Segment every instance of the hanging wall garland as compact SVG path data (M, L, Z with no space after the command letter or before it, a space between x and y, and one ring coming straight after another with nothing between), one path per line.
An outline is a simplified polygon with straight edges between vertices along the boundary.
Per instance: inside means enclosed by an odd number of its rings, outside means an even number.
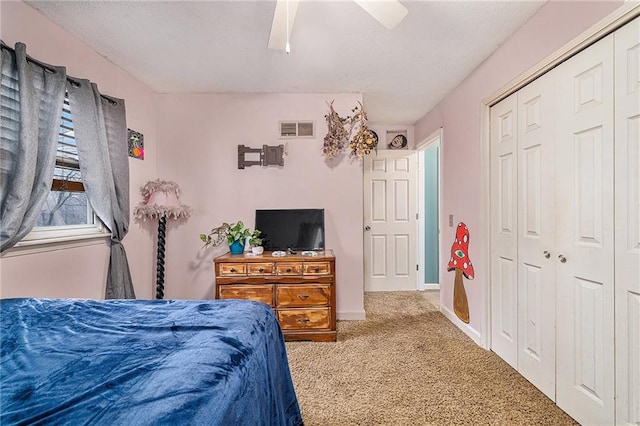
M352 109L353 115L345 118L340 117L334 109L333 102L328 103L330 112L325 117L328 127L328 132L324 139L323 152L328 158L332 158L342 152L348 144L351 157L356 157L361 158L369 154L377 149L378 139L373 131L367 127L367 115L361 103ZM351 136L355 129L355 133L353 137Z
M348 142L350 134L346 129L345 126L348 120L339 116L333 107L333 100L331 103L327 103L330 111L325 117L328 127L328 131L324 139L323 152L328 158L332 158L341 153Z

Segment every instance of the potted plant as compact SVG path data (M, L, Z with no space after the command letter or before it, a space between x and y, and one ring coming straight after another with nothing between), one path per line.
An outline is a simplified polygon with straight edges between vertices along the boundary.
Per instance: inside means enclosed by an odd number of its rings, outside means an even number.
M244 250L246 239L252 234L250 230L244 226L243 221L239 221L231 224L225 223L213 229L207 234L200 234L200 239L205 243L205 247L210 245L217 246L226 240L232 254L241 254Z
M256 255L259 255L263 253L264 249L262 246L262 238L260 238L261 231L256 229L252 233L249 238L249 243L251 247L252 253Z

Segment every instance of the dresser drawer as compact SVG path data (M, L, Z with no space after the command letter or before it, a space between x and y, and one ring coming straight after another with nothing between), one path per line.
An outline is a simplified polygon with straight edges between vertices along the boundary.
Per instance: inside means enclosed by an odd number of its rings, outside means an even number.
M274 263L247 263L247 271L248 275L273 275L274 271Z
M221 276L237 276L246 275L246 270L247 263L219 263L219 272Z
M265 303L273 307L273 285L219 285L219 299L240 299L256 301Z
M304 262L303 267L303 275L328 275L331 273L330 262Z
M330 308L318 308L316 309L278 309L278 319L283 330L297 330L320 329L329 329L330 325Z
M278 285L276 288L276 307L301 307L323 305L327 306L330 305L331 288L329 284L323 285L318 284L312 285L300 285L295 284L291 285Z
M302 272L302 263L294 262L281 262L276 265L277 275L300 275Z

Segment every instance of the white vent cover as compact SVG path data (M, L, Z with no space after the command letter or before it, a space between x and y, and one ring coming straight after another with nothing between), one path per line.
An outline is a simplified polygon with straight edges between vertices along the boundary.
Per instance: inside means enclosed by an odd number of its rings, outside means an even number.
M280 125L280 137L283 138L296 137L313 138L315 133L315 127L313 121L307 121L293 122L289 121L285 122L283 121L279 123Z

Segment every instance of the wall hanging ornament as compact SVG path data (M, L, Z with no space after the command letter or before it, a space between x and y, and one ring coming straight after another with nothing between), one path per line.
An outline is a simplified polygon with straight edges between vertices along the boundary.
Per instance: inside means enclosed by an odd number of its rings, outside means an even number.
M143 134L127 128L128 134L128 150L129 156L137 159L144 160L144 136Z
M327 122L328 131L324 139L323 152L328 158L332 158L339 154L343 151L349 140L349 132L345 127L347 124L347 119L339 116L333 107L333 101L327 104L329 107L329 114L325 115L325 118Z
M455 270L453 305L455 314L464 322L468 324L470 320L468 302L463 282L463 275L471 281L474 277L474 269L469 257L469 232L467 226L461 222L457 225L456 234L451 250L451 257L448 264L447 271Z
M350 152L350 156L361 158L377 150L378 138L376 134L367 127L367 114L360 102L350 111L354 114L343 118L333 109L333 101L327 104L330 110L329 114L325 115L328 127L328 131L324 139L323 152L328 158L332 158L343 152L348 144Z
M175 183L170 181L162 181L158 179L149 182L141 188L141 193L143 197L143 201L133 209L133 214L136 218L144 220L158 220L157 261L156 272L156 299L163 299L164 295L165 246L166 226L166 222L167 218L174 220L182 219L186 220L190 217L191 211L190 207L185 205L180 204L179 198L180 190L179 186Z

